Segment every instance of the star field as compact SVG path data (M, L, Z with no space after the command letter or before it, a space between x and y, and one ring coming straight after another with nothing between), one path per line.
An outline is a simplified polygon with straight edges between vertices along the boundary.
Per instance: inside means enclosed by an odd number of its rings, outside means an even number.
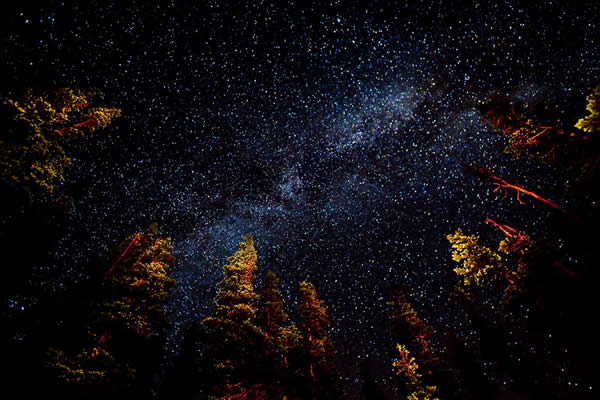
M164 358L175 352L185 327L211 313L222 266L245 233L255 237L260 276L269 268L279 275L287 307L293 315L300 280L313 281L332 318L332 335L343 362L345 379L352 384L358 376L357 359L385 359L391 341L386 330L386 286L400 283L422 317L440 333L459 327L464 316L452 298L452 288L457 282L445 235L460 227L493 243L498 237L482 223L486 216L536 235L540 231L539 220L550 211L530 200L525 208L509 197L503 200L461 172L465 162L492 168L497 174L568 207L558 172L530 160L511 161L503 152L504 140L484 124L474 106L497 90L530 103L544 98L561 110L568 109L570 99L583 93L600 77L600 3L592 0L578 7L562 1L431 2L321 2L308 6L293 2L254 1L243 5L228 1L112 2L95 1L80 3L50 1L40 7L24 4L6 12L2 42L4 96L32 86L98 87L104 92L102 102L122 109L122 116L103 131L71 145L74 163L59 191L75 197L72 223L56 257L56 265L48 266L51 283L63 288L86 275L82 266L92 254L105 253L112 245L157 220L164 236L172 236L178 259L173 275L178 280L167 308L175 325Z

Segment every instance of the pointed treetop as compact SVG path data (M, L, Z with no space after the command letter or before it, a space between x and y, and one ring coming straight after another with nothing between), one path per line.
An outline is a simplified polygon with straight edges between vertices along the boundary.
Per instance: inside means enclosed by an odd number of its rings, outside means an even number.
M277 338L281 325L287 321L288 315L285 311L281 294L278 288L279 280L273 271L268 271L264 277L263 289L261 295L257 315L257 323L264 331L268 338Z
M323 302L317 298L316 289L312 283L304 281L300 283L300 288L301 300L299 309L302 315L302 320L301 327L303 331L307 332L310 337L322 337L326 335L326 331L329 324L329 320L327 316L326 308L323 306Z

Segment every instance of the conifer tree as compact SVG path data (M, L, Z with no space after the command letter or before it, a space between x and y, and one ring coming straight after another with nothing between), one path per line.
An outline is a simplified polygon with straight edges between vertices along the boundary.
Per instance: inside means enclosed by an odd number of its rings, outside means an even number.
M393 288L392 293L392 301L387 304L391 307L390 332L396 344L397 355L393 365L397 374L400 378L400 392L412 399L434 399L437 391L437 385L435 381L437 377L437 368L440 361L432 354L429 343L429 339L433 333L431 329L418 315L410 303L405 300L403 294L398 288Z
M111 393L115 394L148 393L152 383L152 375L158 366L162 344L168 323L162 309L165 300L175 281L166 275L173 260L170 238L155 238L158 228L154 223L146 230L121 243L112 254L114 261L107 273L96 299L92 300L93 305L87 326L87 335L82 338L78 348L71 352L60 348L50 348L47 368L67 390L84 391L94 394Z
M291 374L289 356L299 348L301 337L300 332L294 324L284 325L288 319L288 315L285 311L281 294L278 288L279 280L271 270L264 275L263 287L260 297L256 317L256 325L263 331L263 354L262 369L265 376L265 386L269 393L269 398L280 399L288 389Z
M302 345L299 359L295 360L297 367L296 371L305 390L301 392L300 398L321 399L327 399L340 398L341 394L339 387L336 356L334 346L328 336L329 319L322 301L318 299L315 287L312 283L304 281L300 285L300 302L299 309L301 317L300 330L302 334Z
M396 374L401 376L408 390L408 395L407 400L439 400L436 396L437 386L425 386L423 383L419 365L416 361L415 358L410 355L410 351L405 346L398 344L397 347L399 354L398 358L393 363L393 365L396 369Z
M281 294L278 288L279 280L273 271L267 271L264 277L263 287L258 307L256 319L256 323L262 330L267 340L277 347L279 340L280 329L287 320L289 316L285 311Z
M224 278L218 285L218 291L216 295L216 312L202 321L202 325L206 327L213 339L204 357L205 374L211 382L212 387L206 390L209 399L257 399L265 396L265 387L260 382L261 339L264 334L255 323L257 294L255 293L253 283L255 276L257 255L254 246L253 238L247 234L241 242L238 250L223 268Z

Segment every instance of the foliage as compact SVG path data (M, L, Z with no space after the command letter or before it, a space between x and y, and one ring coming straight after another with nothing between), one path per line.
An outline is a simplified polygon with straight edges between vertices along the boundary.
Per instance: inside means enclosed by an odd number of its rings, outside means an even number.
M268 271L264 277L264 284L260 299L256 316L256 323L262 330L268 340L274 340L278 341L279 337L279 332L281 325L287 321L288 315L285 311L281 294L278 288L279 280L272 271Z
M253 283L255 276L257 257L252 236L246 234L239 246L239 250L232 256L228 258L228 263L223 266L224 279L217 285L219 289L216 295L216 312L202 321L202 325L209 329L211 337L213 337L212 345L206 354L209 365L205 366L207 373L214 377L210 391L210 398L218 399L239 398L254 398L254 394L265 391L262 386L256 386L253 378L252 369L257 369L258 361L261 357L261 338L264 332L255 324L256 312L256 301L258 297L254 290Z
M56 184L63 179L65 171L71 163L63 148L67 141L106 126L115 118L120 116L121 110L114 108L91 108L82 114L83 109L89 107L89 98L99 93L95 91L85 91L77 89L62 88L49 92L36 92L31 89L26 91L22 100L4 98L2 102L7 109L13 124L3 135L3 139L0 143L0 163L1 171L0 181L21 188L31 195L36 192L52 193Z
M52 347L48 351L48 360L47 365L59 381L65 384L71 384L91 386L96 385L101 385L109 382L118 375L123 379L132 379L136 371L128 365L121 365L110 352L98 343L98 336L89 330L87 342L91 344L96 343L92 348L84 348L75 354L69 355L62 350Z
M586 108L590 115L588 115L578 120L578 121L575 125L575 127L589 133L600 131L600 84L593 89L591 94L587 98L588 102Z
M393 301L387 303L392 307L391 312L391 325L390 327L393 339L405 344L423 360L431 360L429 340L433 333L430 327L422 320L409 302L405 301L403 294L398 290L394 290L393 295Z
M397 344L396 347L399 353L399 358L393 362L393 365L396 369L396 374L402 377L410 393L407 398L410 400L440 400L435 397L437 386L426 386L423 384L422 375L418 372L419 366L414 357L410 356L410 351L403 345Z
M508 139L508 143L503 152L510 155L513 159L517 159L524 155L535 157L547 162L554 160L557 146L564 142L565 132L561 129L541 123L536 115L530 111L526 111L524 105L514 101L506 96L496 95L478 106L484 120Z
M338 375L335 349L327 334L329 323L327 311L322 302L317 296L315 287L312 283L304 281L300 283L300 301L299 308L301 320L299 329L302 334L301 357L296 361L299 366L298 375L302 376L312 390L312 398L321 399L334 398L340 395L337 379Z
M397 344L396 346L399 353L399 359L393 362L393 366L397 368L395 374L404 376L411 384L416 385L419 381L422 376L417 371L419 367L415 360L415 358L410 356L410 351L403 345Z
M60 383L98 386L110 391L118 391L120 387L138 384L148 385L148 377L152 375L152 368L159 362L160 346L155 339L163 336L168 324L162 308L167 295L176 281L166 275L174 258L171 254L173 250L170 238L155 238L158 227L154 224L147 229L122 242L113 252L114 261L106 276L96 299L91 300L94 306L88 322L88 333L79 349L73 352L61 349L51 348L46 366ZM148 386L140 390L149 390Z
M457 262L462 263L462 267L456 267L454 270L457 274L463 276L465 285L469 285L474 281L477 285L481 285L483 279L491 272L500 268L501 264L501 256L496 253L487 247L483 246L478 243L479 237L475 235L469 237L463 233L462 229L458 228L454 234L450 234L446 236L447 240L451 243L453 251L452 254L452 259Z

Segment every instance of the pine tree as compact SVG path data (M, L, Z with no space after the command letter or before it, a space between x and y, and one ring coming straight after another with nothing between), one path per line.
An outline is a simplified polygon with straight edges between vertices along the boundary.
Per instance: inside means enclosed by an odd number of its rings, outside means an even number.
M212 387L207 389L207 394L210 399L257 399L264 395L265 389L260 380L261 339L264 332L255 324L257 295L254 290L253 283L255 276L257 255L254 246L253 238L247 234L240 244L239 249L223 268L225 277L218 285L219 289L216 296L216 310L214 314L204 319L202 323L209 331L213 339L204 357L206 376L210 377Z
M396 373L400 378L400 391L409 398L432 398L438 392L436 383L439 360L432 355L429 340L433 333L432 329L420 318L410 303L405 300L403 294L398 288L393 288L392 293L392 301L387 304L391 307L390 328L391 336L396 343L397 357L393 363Z
M264 276L263 289L261 294L256 317L256 325L262 329L267 341L271 343L274 348L279 347L279 339L280 329L287 320L289 316L285 311L281 294L278 288L279 280L273 271L268 271Z
M261 361L262 373L266 378L264 384L269 394L268 398L281 399L288 388L292 373L289 362L290 355L299 348L301 337L300 332L294 324L284 326L288 319L288 315L285 311L281 294L278 288L279 280L271 270L264 275L263 287L260 297L256 317L256 325L263 331L263 360Z
M295 362L297 366L297 375L301 378L299 383L303 383L304 391L301 391L301 398L322 399L340 398L341 394L339 387L336 355L334 346L328 336L329 319L322 301L317 298L315 286L311 283L305 281L300 283L300 302L299 309L301 317L300 330L302 337L300 356Z
M55 348L49 349L48 370L71 390L84 390L94 393L135 393L140 394L151 390L152 376L160 361L160 354L168 323L162 307L170 290L175 282L167 273L173 260L170 238L155 238L158 228L154 223L146 230L121 243L113 253L113 261L96 299L92 300L93 306L89 319L86 337L82 338L79 350L73 352Z
M405 346L398 344L397 349L399 353L399 356L397 360L393 362L393 365L396 369L396 374L401 376L408 390L408 395L407 400L439 400L436 396L437 386L425 386L422 381L422 376L419 370L420 368L415 359L415 358L410 355L410 351Z

